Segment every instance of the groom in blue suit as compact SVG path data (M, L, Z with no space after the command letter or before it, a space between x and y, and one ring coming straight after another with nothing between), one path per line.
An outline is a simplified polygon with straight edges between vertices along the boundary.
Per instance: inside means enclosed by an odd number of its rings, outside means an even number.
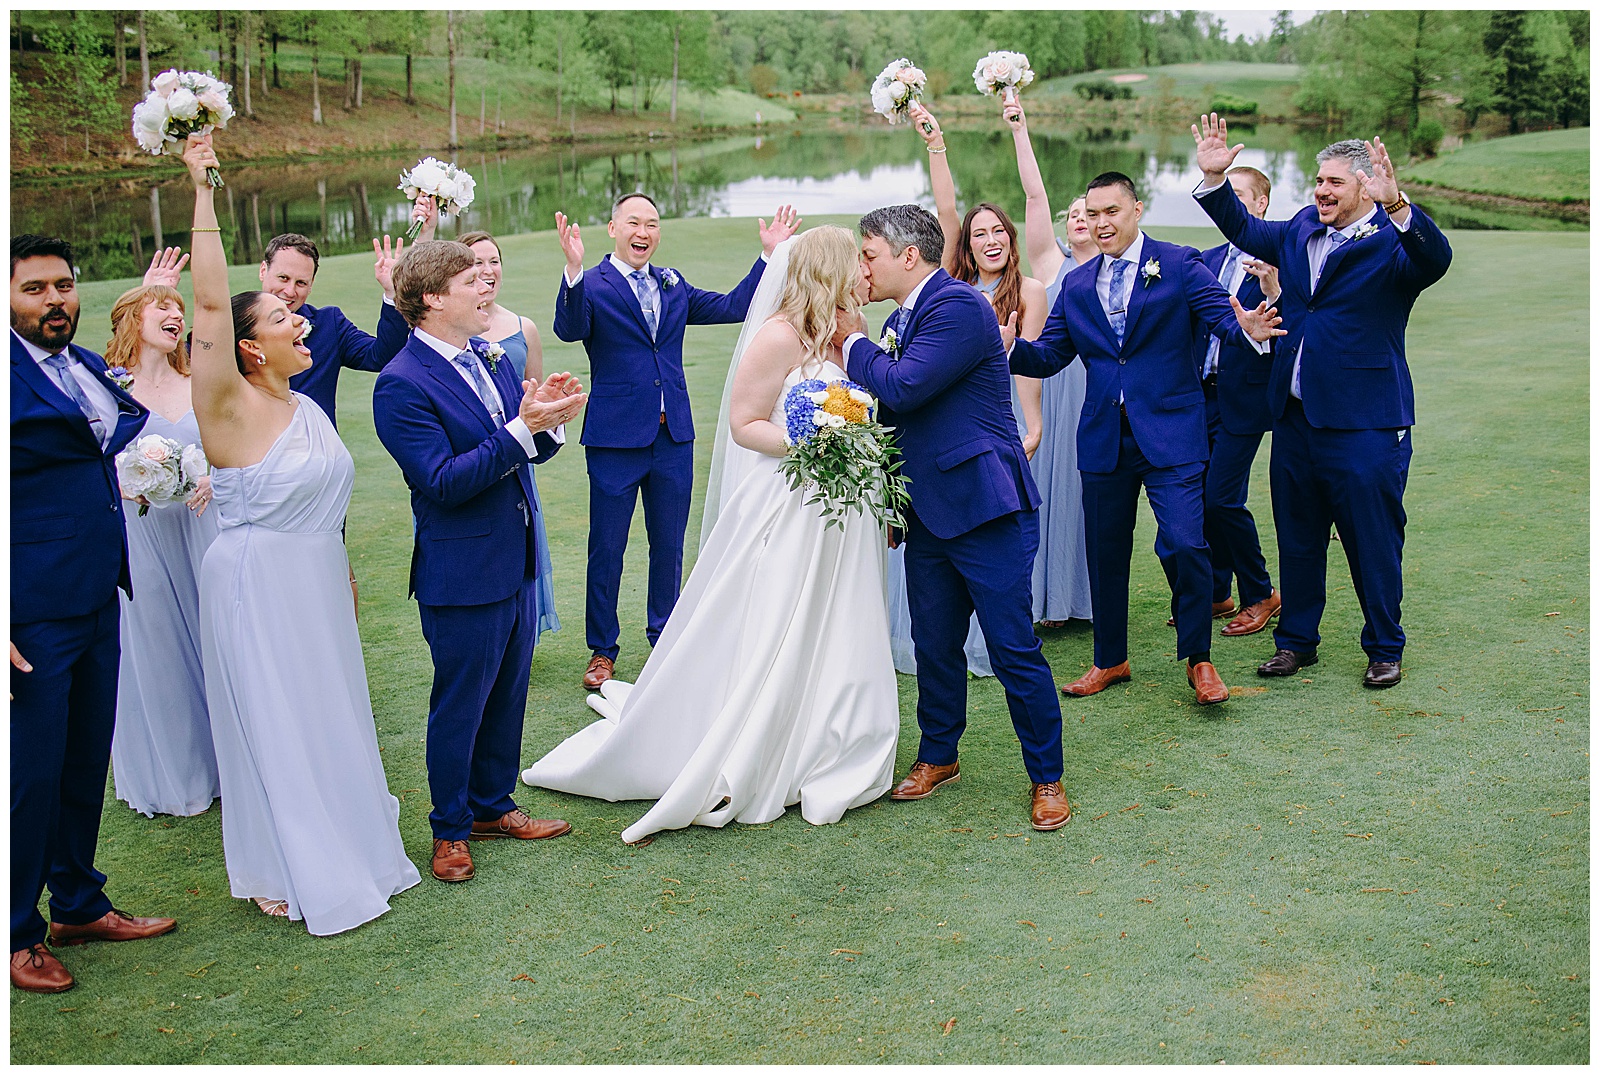
M742 282L727 295L696 289L675 271L650 264L660 238L660 217L654 201L639 191L617 198L607 229L615 250L590 270L584 269L580 228L558 212L555 222L567 262L556 304L552 330L561 341L583 343L590 360L592 401L582 434L590 483L590 524L587 567L586 641L593 654L582 680L587 689L598 689L612 674L619 647L618 597L628 536L636 503L642 494L649 549L646 637L653 646L671 613L679 592L694 472L694 433L682 355L685 326L742 322L772 250L795 231L800 221L787 206L780 208L770 228L758 221L763 252Z
M1223 176L1242 146L1228 147L1225 121L1212 114L1192 129L1204 178L1194 194L1231 243L1280 267L1286 333L1268 386L1274 422L1270 473L1283 605L1272 657L1257 669L1261 676L1288 676L1317 661L1320 621L1326 602L1326 566L1330 527L1337 527L1365 621L1360 641L1369 662L1363 685L1380 690L1399 683L1405 638L1400 622L1405 515L1403 497L1412 452L1413 390L1403 342L1410 311L1422 291L1445 275L1453 255L1443 232L1400 191L1382 141L1338 141L1319 152L1313 203L1285 222L1255 220L1224 187Z
M577 414L586 399L570 374L555 374L536 387L479 336L489 327L487 307L491 284L479 276L471 249L459 243L428 241L415 245L394 268L395 306L413 330L405 346L379 377L372 396L377 435L399 465L410 489L416 531L410 581L435 669L428 720L426 759L432 803L433 875L444 882L468 881L475 872L466 841L499 837L537 839L559 836L571 828L565 821L530 819L513 802L534 641L537 549L530 511L533 495L527 464L553 458L564 438L559 426Z
M861 219L862 262L872 301L888 298L900 304L890 322L895 334L887 352L862 334L864 319L841 325L847 372L882 402L882 422L895 428L911 499L905 517L907 591L918 676L918 722L922 733L915 764L890 796L897 800L918 800L959 777L958 744L966 725L966 659L962 648L975 610L1002 686L1032 785L1031 824L1041 832L1061 828L1071 817L1061 782L1063 767L1061 717L1052 677L1032 627L1031 571L1038 545L1038 494L1010 404L1010 378L994 310L979 291L942 271L943 233L936 217L917 205L898 205L872 211Z
M115 717L119 654L119 587L132 596L122 504L114 459L139 434L150 412L108 377L102 357L70 343L80 315L72 248L63 240L21 234L11 239L11 514L10 739L11 835L10 921L12 985L28 991L55 993L71 988L75 979L45 945L46 923L38 909L39 896L49 885L50 939L55 946L150 937L175 928L172 918L134 918L113 908L94 862Z
M1094 633L1094 662L1089 672L1062 691L1081 698L1131 678L1127 647L1129 571L1140 486L1144 487L1157 522L1156 550L1171 587L1179 658L1188 658L1188 677L1200 705L1224 702L1229 694L1211 661L1211 565L1204 533L1204 471L1209 454L1205 400L1194 356L1202 330L1236 346L1254 346L1239 328L1247 323L1261 340L1277 331L1265 306L1247 313L1202 264L1197 250L1149 239L1138 227L1143 210L1130 177L1110 171L1089 183L1085 214L1103 255L1094 271L1070 272L1038 340L1015 340L1010 355L1011 372L1036 377L1051 376L1081 356L1087 368L1086 396L1077 433L1079 469L1082 473Z

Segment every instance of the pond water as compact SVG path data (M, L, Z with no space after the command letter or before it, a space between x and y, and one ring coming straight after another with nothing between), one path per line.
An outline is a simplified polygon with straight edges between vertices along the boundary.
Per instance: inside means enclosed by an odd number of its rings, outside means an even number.
M923 144L910 130L865 124L836 131L783 130L705 142L664 141L455 155L477 180L477 200L464 216L441 224L440 238L478 229L505 234L550 229L558 209L583 223L604 221L617 193L642 188L658 200L666 217L766 215L783 202L795 205L802 215L859 214L878 206L913 201L932 207ZM399 171L415 162L415 155L397 155L319 162L229 168L218 206L224 241L235 264L257 261L266 239L292 230L315 238L325 255L369 250L372 236L403 232L409 208L395 187ZM64 236L76 245L87 281L137 276L159 244L186 244L193 197L185 177L137 179L12 184L10 208L13 234L29 231ZM1061 211L1095 174L1114 169L1134 177L1146 204L1145 222L1156 225L1204 225L1209 222L1189 194L1199 176L1187 130L1155 133L1034 123L1033 142L1054 210ZM991 200L1020 215L1023 201L1009 131L947 129L948 156L962 204ZM1328 140L1322 133L1265 124L1238 132L1247 146L1239 161L1263 170L1275 183L1269 218L1286 219L1307 202L1315 152ZM1434 198L1417 199L1446 227L1562 227L1560 221L1479 212Z

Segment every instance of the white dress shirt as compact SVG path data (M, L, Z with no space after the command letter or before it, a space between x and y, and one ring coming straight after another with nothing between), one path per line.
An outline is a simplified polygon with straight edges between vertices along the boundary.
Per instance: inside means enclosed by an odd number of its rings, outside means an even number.
M455 358L468 348L459 348L418 328L413 331L418 340L446 359L450 366L472 391L474 396L478 396L477 386L470 374L454 362ZM533 440L534 435L520 416L515 414L503 427L516 439L530 459L534 458L538 453ZM485 381L494 397L500 404L502 414L516 411L516 407L507 408L493 380L485 371ZM564 444L564 426L548 431L558 444ZM520 405L520 399L514 402Z
M72 356L68 348L63 347L60 352L48 352L22 337L13 330L13 338L20 342L48 378L71 399L61 381L60 376L71 376L86 396L100 421L99 440L103 449L108 444L116 429L120 412L117 399L109 386L102 377ZM57 353L65 353L70 361L66 369L59 372L46 361Z
M931 272L914 287L897 309L903 309L907 311L906 319L908 323L917 299L933 274ZM857 332L849 335L844 342L842 349L842 353L846 363L846 371L848 375L848 359L850 351L856 341L868 339L863 333Z

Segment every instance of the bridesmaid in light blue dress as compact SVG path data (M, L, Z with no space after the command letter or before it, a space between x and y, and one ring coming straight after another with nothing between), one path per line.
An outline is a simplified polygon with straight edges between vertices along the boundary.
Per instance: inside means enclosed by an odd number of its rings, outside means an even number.
M141 814L191 816L205 812L221 792L203 679L200 638L198 577L202 560L217 531L215 512L207 512L212 492L207 477L185 503L153 503L143 515L130 508L125 514L130 572L136 601L119 592L121 653L112 759L116 797ZM159 282L132 289L118 298L112 309L113 336L106 349L108 366L128 369L134 379L129 391L152 412L140 436L161 435L186 446L199 444L199 430L192 408L183 300L173 286ZM158 254L157 266L173 263Z
M502 261L496 240L488 233L479 231L465 234L458 240L471 248L478 257L479 271L492 281L490 326L483 338L500 344L506 351L505 359L523 371L523 377L536 383L543 380L542 347L536 326L530 319L517 315L498 304L501 283ZM552 564L545 520L533 466L529 463L529 479L534 491L532 503L538 564L538 572L535 596L537 611L537 634L560 629L560 624L555 605Z

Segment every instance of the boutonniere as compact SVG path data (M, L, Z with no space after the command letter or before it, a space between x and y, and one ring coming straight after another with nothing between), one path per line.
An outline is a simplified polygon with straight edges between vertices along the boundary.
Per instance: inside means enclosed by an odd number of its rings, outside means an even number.
M674 269L668 268L662 271L662 280L661 285L663 289L668 289L677 285L680 281L680 277Z
M880 345L884 351L895 358L899 358L900 344L899 337L893 328L885 327Z
M105 370L105 376L124 391L130 391L134 383L134 374L125 367L120 365Z
M485 342L474 348L479 357L487 363L492 374L496 371L498 362L506 353L505 348L496 342Z
M1352 239L1358 241L1379 232L1379 227L1373 223L1369 222L1361 225L1352 233Z
M1148 287L1152 280L1160 280L1160 267L1159 262L1153 255L1141 268L1141 275L1145 286Z

